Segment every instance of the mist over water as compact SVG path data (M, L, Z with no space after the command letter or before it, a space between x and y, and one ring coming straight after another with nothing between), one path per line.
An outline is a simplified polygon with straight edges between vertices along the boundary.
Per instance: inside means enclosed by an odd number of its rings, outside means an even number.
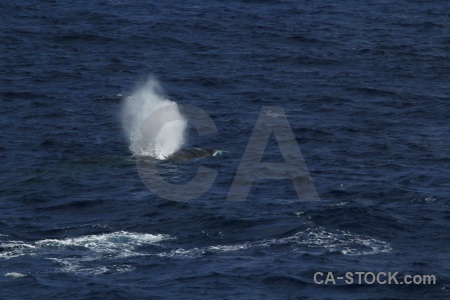
M177 103L169 100L164 95L161 87L157 80L151 78L143 85L135 90L133 94L125 99L122 109L122 125L129 141L129 148L134 156L150 156L157 159L163 159L181 148L184 141L184 135L187 124L187 122L180 112Z

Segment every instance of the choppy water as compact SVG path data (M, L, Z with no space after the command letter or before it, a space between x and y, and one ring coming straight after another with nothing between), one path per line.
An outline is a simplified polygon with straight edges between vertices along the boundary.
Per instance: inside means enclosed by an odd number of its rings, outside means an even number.
M450 208L449 195L450 105L450 4L445 1L263 1L95 1L29 1L3 1L0 5L0 163L0 297L6 299L23 298L120 299L143 298L212 299L401 298L444 299L450 296ZM121 109L124 98L151 75L158 77L169 99L183 105L195 105L210 114L218 129L217 134L189 139L189 145L226 150L221 156L180 164L164 163L170 181L188 182L202 164L219 172L213 187L203 197L186 202L173 202L156 197L142 182L121 124ZM321 200L299 202L290 180L254 182L247 202L225 201L262 106L275 106L284 108ZM360 271L398 272L402 275L436 274L437 285L314 285L313 276L316 271L340 273ZM280 161L277 146L273 140L266 149L266 160Z

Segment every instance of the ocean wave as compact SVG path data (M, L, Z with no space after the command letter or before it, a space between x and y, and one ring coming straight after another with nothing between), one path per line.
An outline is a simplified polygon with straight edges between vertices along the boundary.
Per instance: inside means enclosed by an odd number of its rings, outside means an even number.
M10 259L25 255L38 257L53 261L57 264L61 272L88 275L113 274L133 271L134 267L127 263L122 263L120 259L144 256L153 256L175 258L197 258L206 255L218 255L242 251L241 255L253 255L253 251L243 252L249 250L258 250L284 246L289 247L291 252L307 253L315 255L321 255L327 253L339 253L345 255L366 255L391 252L392 248L389 243L370 237L337 230L328 230L322 227L312 227L285 237L252 241L233 244L218 244L201 247L185 248L177 248L169 242L177 239L167 234L159 234L137 233L123 231L61 239L45 239L30 243L19 241L8 241L0 244L0 259ZM161 246L164 241L168 242Z
M349 232L336 230L332 231L321 227L313 227L282 238L266 239L238 244L224 245L216 245L204 247L188 249L181 248L159 253L158 256L173 257L199 257L207 254L232 252L250 249L259 249L282 246L290 246L293 252L297 252L321 255L327 253L339 253L345 255L368 255L382 253L388 253L392 251L392 246L388 243L371 237L353 234Z

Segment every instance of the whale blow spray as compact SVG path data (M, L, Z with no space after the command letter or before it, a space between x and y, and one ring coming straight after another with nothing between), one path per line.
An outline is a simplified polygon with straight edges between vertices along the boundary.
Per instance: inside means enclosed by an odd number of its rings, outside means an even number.
M177 103L171 101L163 96L162 88L155 79L149 79L143 86L139 88L130 96L125 99L122 109L122 124L125 132L129 140L129 150L136 156L150 156L159 159L164 159L181 148L184 141L184 134L187 126L187 122L180 112Z

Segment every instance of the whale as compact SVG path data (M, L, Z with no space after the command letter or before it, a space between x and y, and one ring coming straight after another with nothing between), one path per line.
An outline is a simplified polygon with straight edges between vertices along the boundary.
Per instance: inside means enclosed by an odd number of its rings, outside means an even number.
M175 152L166 157L165 160L172 162L183 162L188 161L193 159L211 157L211 156L215 156L222 153L224 151L222 150L213 149L199 148L191 148L189 149L182 149Z

